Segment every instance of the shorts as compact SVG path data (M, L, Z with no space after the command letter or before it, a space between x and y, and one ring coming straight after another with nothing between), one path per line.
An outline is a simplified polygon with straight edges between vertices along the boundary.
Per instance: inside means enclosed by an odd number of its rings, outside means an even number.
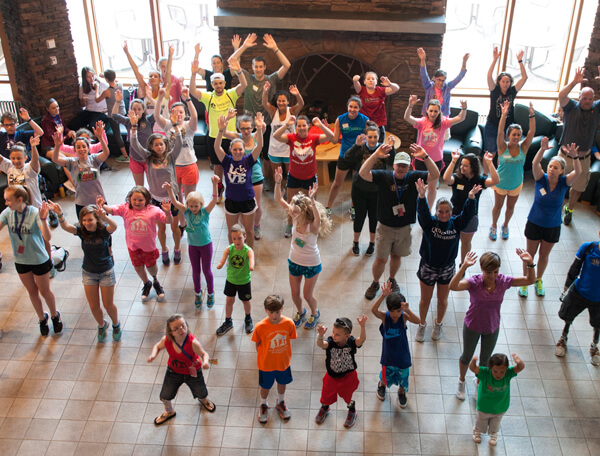
M215 142L215 138L211 138L211 137L207 135L207 146L209 158L212 165L221 165L221 161L218 158L214 150ZM227 139L223 138L221 144L223 151L227 154L229 154L229 149L231 141Z
M42 276L48 273L52 270L53 266L52 260L48 259L45 263L35 265L21 264L15 262L15 267L18 274L26 274L32 272L36 276Z
M147 163L145 162L138 162L130 158L129 167L132 173L137 174L142 174L146 172L147 174Z
M98 285L101 287L110 287L115 285L116 283L114 268L108 270L103 272L97 273L88 272L82 269L82 282L84 286L91 286Z
M417 277L427 286L433 286L437 283L439 285L445 285L449 284L455 274L455 264L453 263L447 266L438 268L430 266L421 259L417 273Z
M180 374L175 372L169 367L167 367L160 395L160 399L166 401L172 401L176 396L179 388L183 383L187 384L191 391L194 398L202 400L206 398L208 394L204 378L201 369L198 369L196 378L189 375Z
M493 189L498 195L503 196L512 196L510 197L518 196L521 192L523 187L523 183L521 183L517 188L510 190L501 189L496 186L493 187Z
M594 328L600 329L600 302L591 301L583 297L572 284L564 298L558 314L563 321L571 323L581 312L587 308L589 313L589 323Z
M179 211L171 202L171 206L170 211L172 216L175 217L179 215ZM151 204L162 209L162 205L161 207L162 202L154 198L151 199Z
M252 182L252 186L255 187L261 185L265 184L264 183L264 180L266 179L263 178L261 179L260 180L256 182Z
M382 370L380 373L380 379L385 386L389 388L394 385L401 386L407 393L409 388L409 368L402 369L397 367L389 366L382 365Z
M182 166L175 166L175 168L177 183L179 185L183 184L184 185L194 186L198 184L199 180L199 172L198 167L196 163L191 164Z
M591 163L591 152L588 156L580 160L582 171L580 175L575 182L572 183L571 188L576 191L581 193L585 192L591 177L590 169ZM564 171L565 176L569 174L573 169L573 159L566 156L561 150L559 154L566 161L566 167Z
M235 298L236 292L240 300L245 301L249 301L252 299L251 290L251 282L241 285L237 285L230 282L226 280L224 289L224 293L227 297L231 297Z
M259 370L259 386L264 389L268 390L271 389L275 381L280 385L286 385L292 382L293 380L290 366L286 370L282 371L265 371Z
M527 239L533 241L544 241L550 243L556 243L559 241L561 229L561 224L556 227L548 228L542 227L531 222L527 221L524 233Z
M289 156L283 157L279 157L268 154L269 159L272 163L279 164L289 164Z
M309 190L311 186L317 182L317 175L309 179L299 179L295 177L288 173L287 182L287 187L292 189L297 188L302 188L306 190Z
M302 266L295 263L288 259L289 273L292 276L296 277L303 276L307 279L309 279L319 274L322 270L322 265L320 264L316 266Z
M225 204L225 212L231 215L240 214L249 215L254 213L258 209L255 197L249 200L241 201L234 201L226 197Z
M148 268L152 267L156 265L156 261L159 257L159 253L158 249L148 252L144 251L140 249L134 250L128 249L131 261L133 266L138 267L144 266Z
M358 378L357 371L353 370L340 378L333 378L327 372L323 378L323 384L320 402L323 405L328 406L336 402L339 395L347 404L351 402L353 393L358 387L360 382Z
M423 171L427 171L427 168L425 164L424 160L414 159L413 162L413 166L415 170ZM443 159L442 160L436 161L434 162L439 170L441 171L445 166Z
M409 225L402 227L389 227L378 222L376 230L376 258L384 260L387 260L391 254L401 257L405 257L411 255L411 226Z
M479 224L477 215L474 215L473 217L465 227L461 230L461 234L472 234L476 232L478 228L478 224Z

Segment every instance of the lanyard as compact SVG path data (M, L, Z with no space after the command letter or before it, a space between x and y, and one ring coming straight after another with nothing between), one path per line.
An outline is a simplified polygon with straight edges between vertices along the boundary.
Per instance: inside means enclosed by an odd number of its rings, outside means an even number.
M400 204L403 191L404 185L401 186L400 192L398 192L398 185L394 174L392 174L392 176L394 180L395 187L395 191L397 196L398 202ZM405 182L406 180L406 176L404 180Z
M18 221L18 213L15 209L15 224L14 228L15 232L19 238L20 241L22 241L21 230L22 230L22 226L26 217L27 213L28 207L26 204L25 207L23 211L23 215L20 224Z
M187 342L188 341L189 333L187 333L185 338L182 344L183 345L179 345L173 338L173 342L179 347L181 351L190 361L194 362L194 358L183 349L185 348L183 348Z

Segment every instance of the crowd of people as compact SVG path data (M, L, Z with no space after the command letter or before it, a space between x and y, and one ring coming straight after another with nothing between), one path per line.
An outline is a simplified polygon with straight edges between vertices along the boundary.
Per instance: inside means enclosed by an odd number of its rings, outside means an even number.
M118 228L114 216L123 217L126 244L132 265L142 282L141 300L148 301L153 290L159 302L166 294L158 279L158 262L181 264L182 237L186 235L197 309L213 307L217 299L212 270L213 248L209 226L210 213L223 202L229 242L215 268L225 268L225 320L215 333L221 337L234 327L232 317L236 294L244 306L244 330L256 344L261 403L257 420L263 424L269 420L268 392L277 381L276 411L284 421L292 415L285 402L286 385L292 381L292 342L300 326L317 332L317 345L326 352L326 371L316 423L322 423L339 396L349 407L344 425L352 428L358 415L352 397L359 384L355 355L366 339L366 315L357 316L360 336L352 337L353 321L343 316L334 320L329 337L314 293L322 266L317 239L332 233L332 207L348 171L354 170L351 194L354 237L351 252L360 255L359 237L368 216L370 241L365 256L375 255L366 299L373 300L372 314L381 321L382 351L380 380L375 395L383 401L390 386L397 385L399 407L406 407L411 356L407 333L408 322L415 325L415 341L423 343L431 298L437 285L437 310L430 339L440 340L450 291L469 291L470 305L465 316L456 397L465 400L465 376L469 368L476 374L478 415L472 438L480 444L482 433L490 433L489 445L495 445L500 421L510 402L510 380L525 367L520 358L493 352L499 334L502 300L509 287L518 287L518 294L525 298L532 283L538 296L546 294L542 279L552 248L559 240L562 223L571 224L574 205L589 180L591 148L600 119L600 105L591 88L584 88L577 102L567 96L583 79L583 69L577 70L573 81L560 92L559 101L565 113L561 150L544 171L541 164L549 139L544 139L532 162L535 194L525 230L527 248L515 250L524 265L521 278L499 273L500 257L492 251L480 255L481 273L465 278L466 271L478 261L470 245L479 224L479 199L483 189L493 188L495 199L489 237L496 242L499 215L507 199L501 239L509 239L509 224L523 184L523 167L535 130L535 111L530 104L528 135L513 120L514 100L527 79L522 52L517 55L522 77L515 84L510 74L492 75L499 53L495 48L488 78L491 104L485 128L485 152L482 157L454 151L447 167L443 159L443 146L452 126L464 121L468 103L461 101L459 115L449 118L451 89L464 77L469 54L464 55L459 76L448 83L446 72L439 70L429 79L424 49L417 49L424 92L422 117L412 116L420 95L409 95L404 119L417 130L417 140L407 151L397 151L385 137L386 118L385 99L399 90L397 83L371 72L353 77L354 92L332 128L323 120L300 115L305 102L297 87L277 91L291 64L270 34L263 36L263 46L278 58L282 67L268 75L264 57L254 57L251 72L239 66L242 53L258 44L255 33L243 40L235 35L227 70L221 56L212 56L212 70L200 69L197 59L202 49L198 44L189 88L171 73L173 48L146 80L129 54L127 44L123 47L138 81L137 97L125 113L122 89L113 70L104 71L104 84L88 66L83 69L79 100L85 108L68 126L62 119L57 100L50 99L40 128L23 108L19 115L32 129L16 131L17 117L7 112L2 117L0 169L7 174L9 186L4 195L7 207L0 215L0 228L8 227L15 266L38 317L41 336L49 335L49 319L56 335L64 329L50 285L52 269L49 219L53 213L58 226L81 239L83 254L82 279L92 315L98 325L97 342L104 342L109 328L104 309L112 324L112 338L116 343L124 336L114 300L115 278L111 235ZM284 210L287 221L284 236L291 239L287 270L294 309L291 319L283 315L284 298L271 294L263 300L267 317L253 325L251 276L256 264L253 242L261 240L261 195L267 179L273 182L275 200ZM153 348L147 362L152 362L163 347L168 352L168 368L160 395L166 411L153 421L158 426L176 415L172 402L180 385L186 383L205 411L215 412L201 370L209 368L209 355L190 331L182 314L168 318L164 336ZM594 284L600 277L600 252L597 242L582 245L568 274L560 316L566 325L556 347L556 356L565 356L569 328L577 314L588 308L594 333L590 349L591 363L599 366L600 296ZM121 204L107 205L99 170L109 154L104 127L110 124L121 154L117 161L128 162L135 184ZM42 197L38 182L40 153L65 169L74 195L77 221L67 222L60 204ZM421 293L417 312L411 309L396 279L403 258L411 254L411 227L417 220L422 230L418 277ZM198 119L192 96L206 106L208 152L214 171L210 201L196 190L199 174L193 141ZM317 201L316 146L327 141L341 144L335 175L326 206ZM452 189L451 200L436 197L439 178ZM118 125L125 125L131 141L128 152L122 141ZM237 117L236 101L243 96L245 113ZM167 224L172 235L173 257L168 250ZM205 90L196 85L196 74L207 80ZM567 190L571 188L569 204L562 206ZM473 356L478 342L481 346L479 357ZM460 267L455 269L460 245Z

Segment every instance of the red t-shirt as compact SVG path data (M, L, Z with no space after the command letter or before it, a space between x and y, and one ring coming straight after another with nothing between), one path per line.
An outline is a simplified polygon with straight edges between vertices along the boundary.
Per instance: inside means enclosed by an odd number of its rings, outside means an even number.
M317 174L316 157L316 148L319 143L320 135L308 133L307 138L299 138L297 133L291 133L287 135L290 149L290 155L289 172L294 178L304 180L312 179Z
M190 367L193 363L183 352L179 353L175 352L174 344L170 339L166 338L165 341L165 349L169 355L168 366L175 372L180 374L189 375L190 373ZM192 343L195 339L194 334L188 333L188 337L183 346L183 350L192 357L196 366L200 366L202 362L200 358L193 350Z
M369 94L366 87L362 86L359 96L362 102L362 106L359 112L365 115L379 126L385 126L387 123L387 119L384 102L386 96L385 92L386 88L381 86L377 86L372 94Z

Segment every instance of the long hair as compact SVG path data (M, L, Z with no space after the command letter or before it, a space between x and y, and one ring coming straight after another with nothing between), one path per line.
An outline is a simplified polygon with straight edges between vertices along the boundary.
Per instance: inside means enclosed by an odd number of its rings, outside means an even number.
M439 109L439 113L432 126L433 129L437 129L441 127L442 119L443 116L442 111L441 105L438 99L430 99L428 105L428 107L432 105L437 106Z
M96 219L97 225L95 234L103 238L108 234L107 226L101 221L96 212L97 206L95 205L87 205L80 210L79 217L79 223L81 232L81 236L82 240L90 240L94 237L94 233L87 230L82 222L84 217L89 214L93 214Z
M149 136L147 143L147 150L151 153L150 158L153 164L159 164L163 163L166 159L170 151L169 148L169 142L166 137L162 134L158 133L154 133ZM165 145L165 151L163 155L158 155L154 150L154 141L158 139L163 141Z
M91 84L87 81L87 74L90 73L96 74L94 70L90 67L84 66L86 67L83 67L81 72L82 82L82 89L83 93L87 94L91 92L92 88Z
M185 325L186 325L186 331L189 335L189 327L186 322L184 316L180 314L173 314L168 318L166 323L165 334L166 338L170 340L172 342L174 342L174 339L171 333L171 331L170 324L178 320L183 320Z
M461 161L464 160L468 161L470 165L473 177L477 177L481 175L481 165L479 159L476 155L472 153L468 153L461 157ZM460 161L456 169L455 167L457 176L463 177L460 168Z
M314 215L312 205L312 200L302 192L299 192L292 198L291 205L296 205L300 208L300 213L298 217L298 225L311 224L314 220ZM319 213L320 219L320 223L318 235L321 237L326 237L332 232L332 221L327 215L325 207L319 202L315 200L316 208Z

